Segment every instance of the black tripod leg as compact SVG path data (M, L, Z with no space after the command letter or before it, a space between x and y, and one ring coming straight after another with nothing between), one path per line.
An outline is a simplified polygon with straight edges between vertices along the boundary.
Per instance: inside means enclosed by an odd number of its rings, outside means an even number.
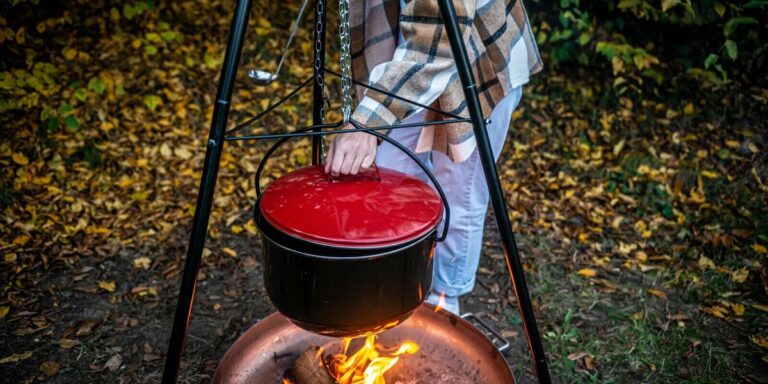
M454 58L463 88L474 131L480 157L489 190L490 197L505 253L508 268L514 288L538 378L541 383L551 383L543 346L534 315L514 237L508 215L507 209L496 166L481 110L476 87L474 81L461 32L458 27L455 9L451 0L439 0L441 14L451 45Z
M215 185L216 183L233 87L237 71L252 0L238 0L236 9L232 22L229 39L222 68L207 146L203 172L199 189L191 236L181 282L181 286L162 378L162 384L176 383L178 375L194 299L200 262L205 241Z

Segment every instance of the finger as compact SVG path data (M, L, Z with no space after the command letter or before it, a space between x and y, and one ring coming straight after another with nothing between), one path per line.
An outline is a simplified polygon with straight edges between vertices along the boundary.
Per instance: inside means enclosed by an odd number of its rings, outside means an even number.
M355 161L358 156L357 152L356 151L352 151L352 152L347 153L345 157L341 167L340 172L342 175L346 175L350 174L352 168Z
M331 164L334 157L334 149L335 147L333 141L329 146L328 152L326 156L325 162L325 166L324 171L326 174L330 172L331 168Z
M336 151L335 150L334 157L332 160L331 170L331 174L334 176L338 176L339 174L346 156L346 152Z
M361 164L363 163L365 156L357 155L354 160L351 167L350 172L353 175L357 175L359 172L361 168Z
M361 165L363 169L367 169L371 167L375 159L375 154L369 154L364 156L363 160Z

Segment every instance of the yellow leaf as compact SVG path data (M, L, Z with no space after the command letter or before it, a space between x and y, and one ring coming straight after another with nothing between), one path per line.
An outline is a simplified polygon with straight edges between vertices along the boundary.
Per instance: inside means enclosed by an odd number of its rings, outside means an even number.
M725 308L718 306L715 306L711 307L706 307L702 308L702 311L709 313L716 317L721 319L725 318L728 314L728 310Z
M32 357L33 353L33 351L26 351L28 352L18 353L2 358L0 358L0 364L3 364L11 362L16 362L28 359L28 358Z
M68 60L72 60L76 57L77 53L78 52L74 49L70 48L65 48L63 52L64 57Z
M587 233L581 233L580 235L579 233L578 239L580 243L587 243L589 239L589 234Z
M12 155L12 159L16 164L21 165L25 165L29 164L29 162L28 158L24 155L20 153L13 153Z
M116 284L115 282L107 281L103 281L99 280L98 282L98 286L103 289L109 292L114 292L116 288Z
M63 349L70 349L75 346L81 344L78 340L63 338L58 341L59 346Z
M695 111L695 109L693 103L689 103L684 107L683 111L685 115L692 115Z
M236 235L242 232L244 229L242 226L238 225L232 225L230 228L232 233Z
M713 179L717 178L718 176L719 175L715 172L709 171L701 171L701 175L708 178Z
M755 335L751 337L751 341L755 344L759 346L764 348L768 348L768 337L767 337L763 335Z
M734 271L731 272L730 275L731 280L737 283L744 283L747 279L749 275L749 271L745 268L741 268L741 269Z
M732 304L731 306L733 311L735 315L740 317L743 316L743 315L745 311L745 306L742 304L737 304Z
M751 247L754 251L761 254L765 254L768 253L768 249L764 246L760 244L754 243L756 244L752 244Z
M620 226L624 218L623 216L618 216L614 218L611 224L611 227L615 229L618 229Z
M187 149L183 147L179 147L174 149L174 154L178 157L185 160L189 159L192 157L192 153Z
M646 291L650 294L662 299L667 300L668 298L667 294L664 292L660 290L654 289L649 289Z
M730 148L735 149L735 148L739 148L741 145L741 143L739 141L735 140L726 140L725 144Z
M646 252L642 251L637 251L635 255L637 259L641 262L644 262L648 260L648 256Z
M12 263L16 261L17 260L17 256L16 253L8 253L4 255L4 261L8 263Z
M766 312L768 312L768 305L756 304L752 304L752 307L759 310Z
M596 276L597 275L597 271L593 269L589 268L584 268L580 270L576 273L582 276L591 278Z
M14 245L23 246L31 239L27 236L23 235L18 235L20 236L15 237L13 241L13 243Z
M160 148L160 153L164 158L168 158L171 157L172 153L172 151L169 146L165 143L163 143Z
M231 257L237 257L237 252L234 250L228 247L225 247L221 250L225 253Z
M246 231L250 234L254 235L257 233L257 229L253 220L249 220L244 226Z
M715 265L713 261L705 256L700 256L699 261L698 259L698 264L701 269L711 269L715 268Z
M149 257L143 256L137 258L133 260L134 267L138 268L147 269L149 268L151 264L151 260Z
M10 308L7 306L0 306L0 319L3 319L9 312Z

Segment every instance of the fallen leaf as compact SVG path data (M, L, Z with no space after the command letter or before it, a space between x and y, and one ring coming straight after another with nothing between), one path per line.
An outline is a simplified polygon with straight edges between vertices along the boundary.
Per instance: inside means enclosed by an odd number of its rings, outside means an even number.
M768 338L764 335L755 335L751 337L751 341L755 344L759 346L764 348L768 348Z
M0 319L3 319L9 313L10 307L8 306L0 306Z
M646 291L650 294L662 299L667 300L668 298L667 294L664 292L660 290L654 289L649 289Z
M744 314L745 310L745 306L742 304L736 303L731 305L734 315L741 317Z
M78 340L63 338L58 341L59 346L64 349L70 349L80 344Z
M0 364L3 364L11 362L16 362L20 361L25 360L33 356L33 351L28 351L26 352L13 354L9 356L2 358L0 358Z
M591 278L596 276L597 275L597 271L591 268L584 268L580 270L576 273L578 274L585 277Z
M115 354L105 363L105 367L109 369L111 371L115 371L121 367L122 363L122 358L119 354Z
M176 147L173 152L175 156L180 158L184 160L188 160L192 157L192 153L187 149L183 147Z
M223 247L222 251L231 257L237 257L237 253L235 250L228 247Z
M751 247L755 252L762 254L766 254L768 253L768 249L764 246L760 244L754 243L756 244L752 244Z
M134 267L138 268L147 269L149 268L151 264L151 260L149 257L143 256L137 258L133 260Z
M111 281L105 281L99 280L98 282L98 286L108 292L114 292L116 288L116 283Z
M44 361L40 366L40 371L44 374L49 377L55 376L59 371L61 367L60 364L54 361Z
M20 153L15 153L11 154L13 162L19 165L25 165L29 164L29 162L28 158L24 155Z
M704 269L714 269L715 265L713 261L705 256L700 256L698 263L699 268Z
M730 275L731 280L737 283L744 283L747 279L749 275L749 271L745 268L742 268L731 272Z
M580 352L575 352L568 355L567 357L568 359L573 361L578 360L591 355L587 352L583 351L578 351Z
M764 312L768 312L768 305L756 304L752 304L752 307L759 310Z

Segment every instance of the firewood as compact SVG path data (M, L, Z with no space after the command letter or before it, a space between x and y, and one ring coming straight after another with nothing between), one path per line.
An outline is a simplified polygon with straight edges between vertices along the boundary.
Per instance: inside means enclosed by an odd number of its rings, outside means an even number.
M297 384L336 384L336 380L331 376L325 364L322 359L322 354L318 346L310 346L298 357L293 366L293 371Z

